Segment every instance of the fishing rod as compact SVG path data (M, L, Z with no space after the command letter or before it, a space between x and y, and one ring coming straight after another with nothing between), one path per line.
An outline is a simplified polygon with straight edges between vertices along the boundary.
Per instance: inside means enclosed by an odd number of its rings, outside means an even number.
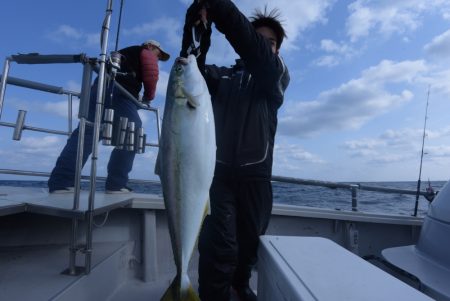
M430 86L429 85L428 89L426 107L425 115L423 132L422 141L421 157L420 161L419 176L417 185L416 196L414 212L413 216L417 216L418 206L418 202L420 194L421 178L422 167L424 152L424 145L426 133L427 116L429 101L430 90Z
M121 0L120 7L118 22L116 38L115 45L115 51L119 50L118 49L119 38L121 23L123 7L124 0Z

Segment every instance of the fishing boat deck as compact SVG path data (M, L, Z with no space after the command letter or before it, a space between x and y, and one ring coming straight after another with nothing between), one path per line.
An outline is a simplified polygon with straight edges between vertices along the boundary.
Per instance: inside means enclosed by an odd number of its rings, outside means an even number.
M88 206L89 192L81 190L78 210L73 208L74 193L60 194L49 194L47 189L30 187L22 187L0 186L0 216L14 214L22 212L31 212L40 214L56 216L68 218L73 218L84 219L86 214L89 210ZM134 200L149 202L157 197L154 195L135 193L119 194L106 194L103 192L96 192L94 206L93 214L98 215L118 208L130 206Z
M47 189L36 187L26 187L0 186L0 216L14 218L14 214L23 214L26 222L22 224L25 234L10 224L9 236L21 238L28 235L34 236L27 244L21 246L8 242L0 248L0 266L3 271L0 275L0 295L7 300L71 300L72 296L95 296L97 290L108 295L99 295L94 299L101 300L119 301L126 300L158 300L163 294L173 279L172 273L165 275L160 275L158 279L150 281L144 281L139 277L128 277L122 276L128 274L119 271L129 269L128 262L123 259L133 257L137 249L133 242L125 241L111 241L93 242L92 272L88 275L71 276L66 274L69 263L68 258L69 251L67 241L53 238L67 235L68 231L67 224L63 220L70 218L85 219L88 209L89 191L80 191L80 201L78 210L72 210L74 193L62 194L49 194ZM155 195L135 193L110 195L100 191L95 196L94 216L116 209L125 208L160 210L165 208L161 198ZM49 229L42 225L46 215L56 217L56 224ZM40 233L36 239L36 233L27 232L30 226L39 232L53 233L52 238L42 238ZM189 273L194 289L197 290L197 270L193 268ZM256 290L257 276L255 271L250 286ZM83 256L78 256L76 260L76 266L83 266ZM197 254L194 254L193 264L195 268L198 260ZM34 239L48 241L41 244L35 243ZM89 279L93 279L93 284L89 284ZM104 279L108 284L102 282L98 279ZM233 295L231 301L237 298ZM10 223L6 220L5 225Z
M71 287L75 288L80 281L87 277L64 275L62 273L68 266L67 254L68 252L67 245L47 245L43 246L13 247L2 247L0 250L0 265L2 269L2 273L0 273L0 293L2 300L51 300L63 292ZM104 261L108 259L113 251L119 252L127 246L122 243L117 242L115 243L97 243L94 245L95 251L93 254L92 262L94 267L98 266ZM113 278L105 274L104 277L98 277L97 280L107 277L110 282ZM94 269L93 274L88 277L95 277L98 272ZM96 285L102 284L97 281Z
M34 187L22 187L0 186L0 236L2 243L0 249L0 266L5 272L0 277L0 295L8 300L107 300L111 301L134 300L158 300L167 288L175 275L175 268L172 260L166 215L162 198L156 195L134 193L111 195L100 191L95 194L94 214L111 213L96 217L92 250L92 271L87 275L69 276L61 273L69 267L69 248L68 241L70 230L69 218L78 218L84 226L88 212L88 191L81 191L79 209L72 210L74 194L49 194L46 189ZM371 254L378 254L385 244L392 245L385 236L378 244L378 233L387 231L392 235L409 238L406 241L396 240L395 245L410 243L409 239L414 239L415 228L421 225L422 219L414 217L357 212L274 204L270 226L268 230L269 235L315 236L323 235L345 246L347 238L346 225L357 226L361 234L360 255ZM189 272L194 289L197 289L197 271L198 253L194 252ZM251 282L251 287L256 290L258 278L255 272ZM77 255L77 266L83 266L82 254ZM85 234L80 231L77 241L82 241ZM371 242L364 243L369 237Z

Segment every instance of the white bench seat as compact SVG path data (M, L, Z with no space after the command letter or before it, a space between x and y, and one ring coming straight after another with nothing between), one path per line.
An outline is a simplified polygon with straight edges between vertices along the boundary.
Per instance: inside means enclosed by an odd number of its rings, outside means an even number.
M431 300L428 296L399 280L328 239L316 237L261 236L258 261L258 301L289 300L310 300L331 301L340 300L353 301L406 300L410 301Z

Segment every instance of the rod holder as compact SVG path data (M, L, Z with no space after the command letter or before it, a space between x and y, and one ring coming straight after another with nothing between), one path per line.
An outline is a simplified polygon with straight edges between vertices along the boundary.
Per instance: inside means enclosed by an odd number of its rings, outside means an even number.
M9 74L10 64L10 58L6 58L3 69L3 72L1 76L0 85L0 117L1 119L3 108L4 98L6 90L7 80Z
M127 130L126 149L128 151L134 151L135 149L135 122L130 121L128 124Z
M146 147L146 140L147 136L145 133L143 136L143 140L142 147L143 145L142 152L143 153L145 153Z
M145 128L141 127L136 131L136 151L139 155L140 154L144 153L144 133L144 129Z
M103 126L102 133L102 144L105 145L110 145L112 144L113 126L114 114L114 110L112 109L105 109L104 112Z
M24 126L26 114L27 111L23 110L19 110L14 130L13 136L13 140L19 141L21 138L22 132L24 128Z
M125 140L126 136L128 122L128 118L126 117L120 117L119 122L119 126L117 131L116 134L115 144L117 149L124 149Z

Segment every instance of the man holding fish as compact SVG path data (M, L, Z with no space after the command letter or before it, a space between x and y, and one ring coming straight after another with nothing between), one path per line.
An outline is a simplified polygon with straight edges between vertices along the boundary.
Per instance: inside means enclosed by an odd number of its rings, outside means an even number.
M257 300L249 285L252 267L256 264L259 238L267 229L273 203L271 181L274 141L277 124L277 112L283 102L284 94L289 82L289 73L279 54L280 47L286 35L277 11L257 11L249 21L230 0L203 0L194 2L187 11L185 23L181 56L185 56L195 43L192 29L199 26L199 20L204 23L213 22L217 30L223 34L240 57L231 68L206 65L205 61L210 42L211 27L207 26L200 39L200 46L196 48L198 65L205 78L211 97L215 122L217 148L215 170L210 192L211 214L205 218L199 238L199 292L201 300L206 301L230 300L230 288L234 289L241 300Z
M232 288L240 300L256 300L256 296L249 286L251 271L256 263L259 238L267 229L273 202L271 180L274 143L277 124L277 112L283 102L284 94L289 82L289 73L279 54L279 49L286 35L276 10L257 12L249 21L230 0L196 0L187 11L181 52L172 69L169 81L156 170L161 179L175 261L177 268L177 275L161 300L198 300L187 277L187 268L207 205L208 191L212 213L206 217L201 228L198 246L200 255L199 264L199 294L202 301L229 301ZM205 64L206 55L210 45L211 23L223 34L240 57L234 66L228 68Z

